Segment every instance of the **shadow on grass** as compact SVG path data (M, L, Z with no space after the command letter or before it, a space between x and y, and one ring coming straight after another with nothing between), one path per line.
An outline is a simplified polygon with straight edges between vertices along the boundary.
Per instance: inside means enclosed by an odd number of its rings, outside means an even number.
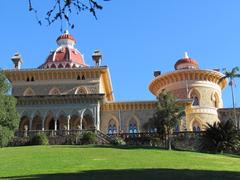
M173 169L131 169L129 170L96 170L84 171L77 173L55 174L43 174L28 176L6 177L2 179L22 180L20 179L47 180L49 179L54 180L72 180L78 179L89 180L93 180L97 179L102 180L140 180L157 180L161 179L166 180L176 180L174 179L181 180L203 180L201 179L208 180L240 180L240 172L217 171L196 170L180 169L179 170Z

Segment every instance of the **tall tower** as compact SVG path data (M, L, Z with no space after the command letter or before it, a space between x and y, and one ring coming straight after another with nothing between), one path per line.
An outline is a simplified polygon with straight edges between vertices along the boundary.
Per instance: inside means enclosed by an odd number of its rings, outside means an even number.
M219 82L220 79L224 76L221 72L214 70L204 69L200 69L197 61L189 57L187 53L184 54L186 55L175 63L175 71L163 74L156 76L154 80L149 84L149 90L157 97L161 92L164 89L171 92L177 98L179 102L192 102L183 104L185 105L186 118L185 116L186 121L185 125L187 130L194 131L204 130L207 124L208 123L212 124L213 123L219 121L217 111L217 109L223 107L222 95L222 91L225 86L227 82L226 80Z

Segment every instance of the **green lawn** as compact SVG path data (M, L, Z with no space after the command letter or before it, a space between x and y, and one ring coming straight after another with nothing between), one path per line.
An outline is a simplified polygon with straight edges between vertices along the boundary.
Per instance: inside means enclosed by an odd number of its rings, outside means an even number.
M195 179L205 179L203 180L214 179L218 180L225 179L240 179L240 156L220 155L216 155L192 152L170 151L155 149L133 148L128 148L124 149L105 146L96 147L92 146L27 146L29 147L0 148L0 178L7 179L75 179L90 180L94 179L105 180L112 180L125 179L123 180L138 179L149 180L154 179L158 180L175 179L182 180Z

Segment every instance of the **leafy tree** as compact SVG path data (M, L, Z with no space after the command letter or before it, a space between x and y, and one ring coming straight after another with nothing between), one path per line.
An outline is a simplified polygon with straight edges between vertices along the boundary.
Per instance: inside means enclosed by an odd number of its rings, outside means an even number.
M201 143L200 148L205 151L216 152L222 152L226 151L231 152L235 152L239 150L240 146L239 147L239 142L237 132L234 125L233 121L227 121L225 122L215 122L213 125L209 124L208 125L208 126L205 133L201 139Z
M46 20L48 25L52 25L55 21L60 20L61 22L61 32L62 30L62 22L63 20L67 22L69 27L74 28L74 24L70 20L70 15L73 14L77 14L77 15L83 11L89 11L97 20L96 10L100 10L103 8L98 1L100 0L54 0L52 6L49 10L46 11L45 20ZM34 5L34 0L28 0L28 4L29 8L28 8L30 12L34 12L36 18L39 24L42 25L42 21L38 16L38 12ZM104 1L110 1L108 0L101 0Z
M234 119L236 123L237 129L239 129L240 127L239 121L237 122L235 102L234 89L233 89L235 85L235 78L239 78L240 76L240 74L238 73L240 69L238 68L240 67L235 67L230 71L229 71L225 68L224 67L223 72L224 76L218 81L220 82L224 80L225 79L229 79L229 85L231 88L232 102L234 114Z
M165 138L169 150L171 150L171 136L173 132L173 130L179 123L181 119L184 114L183 108L178 105L177 106L176 99L171 93L166 91L162 91L159 96L158 98L157 107L156 111L146 124L144 125L145 129L156 129L160 136L161 137Z
M11 138L13 137L14 133L14 132L18 126L18 122L19 118L18 114L16 110L16 102L17 102L15 98L11 96L7 95L7 94L9 91L10 86L3 72L0 72L0 145L1 147L6 146Z

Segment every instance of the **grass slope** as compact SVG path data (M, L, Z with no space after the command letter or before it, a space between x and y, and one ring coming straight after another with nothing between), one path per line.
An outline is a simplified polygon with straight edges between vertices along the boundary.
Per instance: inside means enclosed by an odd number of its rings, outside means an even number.
M24 179L28 178L33 179L82 179L86 180L95 179L127 179L154 179L195 179L214 179L218 180L223 179L240 179L240 156L236 156L216 155L192 152L170 151L154 149L134 148L123 149L103 146L98 147L90 146L27 146L29 147L0 148L0 178L9 179Z

